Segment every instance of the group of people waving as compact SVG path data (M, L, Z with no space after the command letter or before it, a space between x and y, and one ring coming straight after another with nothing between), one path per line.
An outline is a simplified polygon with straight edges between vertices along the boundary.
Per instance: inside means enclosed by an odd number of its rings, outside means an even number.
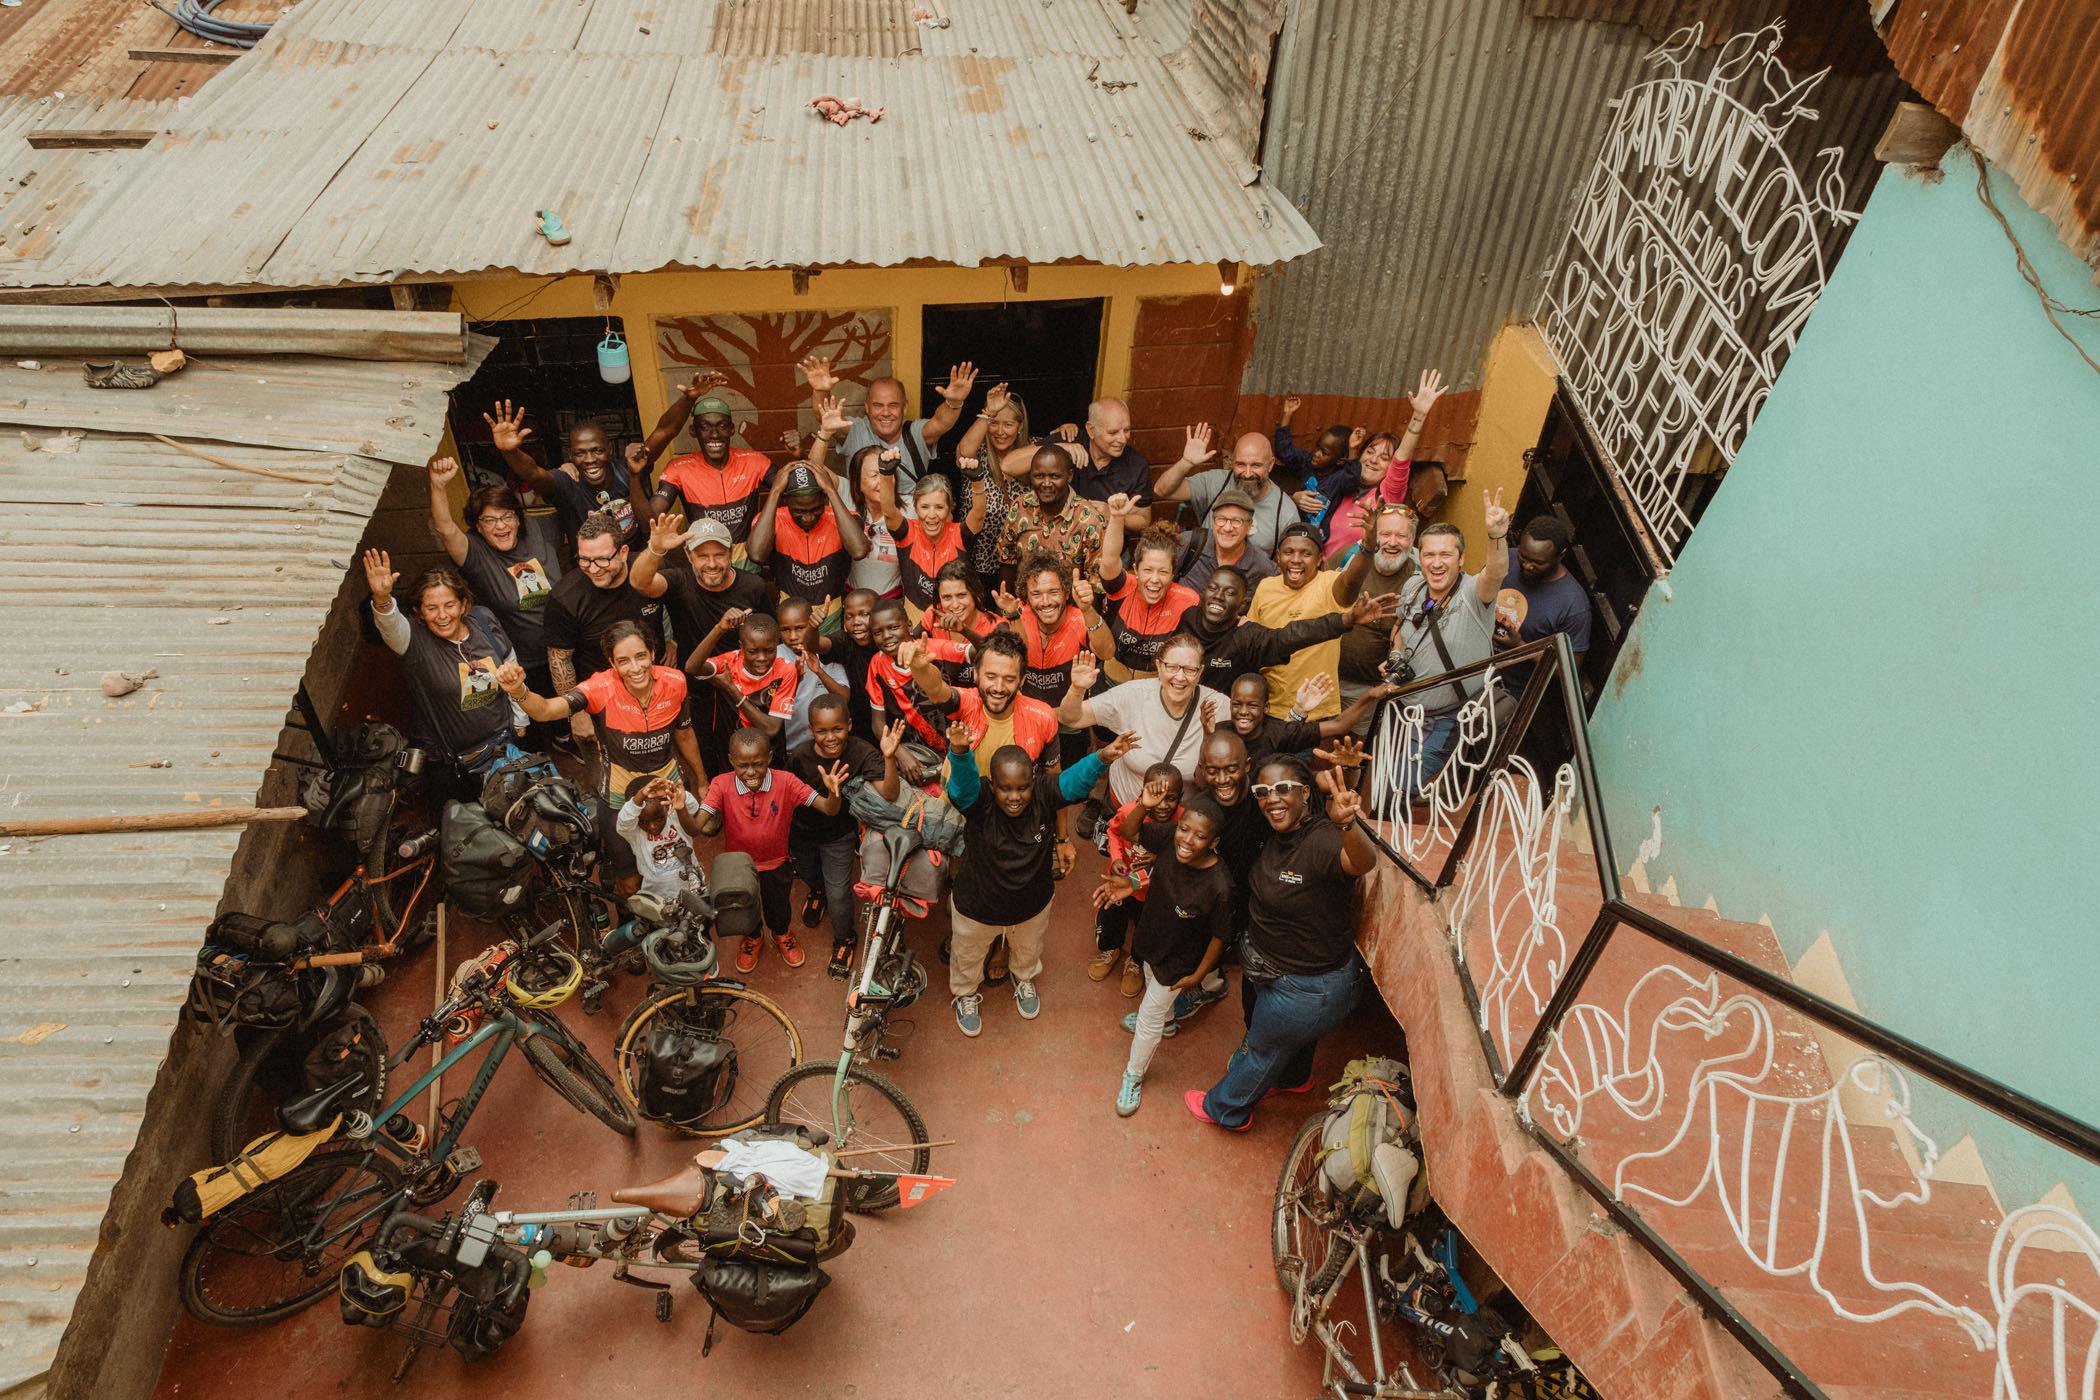
M770 943L788 968L803 966L793 893L800 877L802 928L830 927L832 974L847 976L856 946L854 882L862 829L948 803L960 827L945 949L954 1019L962 1035L982 1034L986 984L1008 982L1018 1016L1037 1017L1050 914L1086 839L1108 857L1101 880L1065 896L1093 914L1091 974L1137 1000L1115 1110L1135 1113L1154 1053L1182 1020L1227 995L1226 966L1239 964L1247 1035L1218 1082L1184 1096L1190 1113L1241 1130L1264 1095L1310 1088L1313 1045L1356 1005L1355 881L1373 867L1374 847L1362 828L1363 735L1390 683L1353 680L1341 665L1344 640L1369 634L1382 661L1466 585L1491 594L1502 568L1428 587L1385 587L1395 539L1412 562L1413 511L1385 495L1442 383L1425 375L1405 439L1327 431L1287 484L1271 477L1291 449L1288 427L1239 440L1230 467L1207 470L1209 430L1190 429L1183 458L1159 473L1129 446L1129 414L1112 399L1042 440L1030 437L1025 406L998 384L948 460L938 454L974 384L974 367L956 367L932 416L907 422L895 380L869 385L865 417L846 416L827 363L806 362L818 432L779 461L733 443L734 413L697 375L646 439L617 454L595 425L573 428L560 465L535 460L523 409L499 403L486 419L510 479L477 486L454 516L455 461L430 465L431 524L446 557L403 589L386 552L363 556L376 636L399 658L421 741L462 786L516 752L565 747L591 765L605 802L603 875L619 893L675 890L699 841L747 853L757 869L763 929L735 948L734 967L752 974ZM649 477L663 451L689 423L698 446ZM1497 560L1510 523L1496 496L1486 520Z

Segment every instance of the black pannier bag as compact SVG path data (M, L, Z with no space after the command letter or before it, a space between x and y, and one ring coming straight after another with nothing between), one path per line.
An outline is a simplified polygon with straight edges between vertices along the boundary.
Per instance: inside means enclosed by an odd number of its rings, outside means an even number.
M697 1016L682 1020L662 1015L656 1019L643 1045L639 1093L641 1112L653 1121L689 1126L698 1125L728 1102L736 1085L738 1069L736 1048L720 1035L719 1028L702 1024Z
M491 819L481 808L457 801L448 802L442 814L440 855L448 900L464 913L477 918L491 918L521 901L532 872L530 853L521 842Z
M761 1261L747 1258L704 1256L694 1277L695 1285L720 1316L744 1331L771 1335L785 1331L807 1313L822 1290L830 1281L829 1275L815 1263Z
M494 764L482 786L482 810L542 861L572 849L597 850L604 803L559 774L548 758L531 755Z
M720 937L746 937L758 934L761 920L758 873L753 858L747 853L725 851L716 857L709 879L710 899L715 909L715 934Z

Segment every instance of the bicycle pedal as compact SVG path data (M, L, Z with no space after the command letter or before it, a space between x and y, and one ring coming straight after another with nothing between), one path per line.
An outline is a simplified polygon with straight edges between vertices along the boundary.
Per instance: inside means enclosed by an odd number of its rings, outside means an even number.
M480 1168L484 1162L482 1156L476 1148L468 1145L462 1145L455 1148L444 1161L444 1170L457 1177L462 1177Z
M876 1047L873 1053L875 1058L886 1061L892 1061L901 1057L901 1048L885 1044Z

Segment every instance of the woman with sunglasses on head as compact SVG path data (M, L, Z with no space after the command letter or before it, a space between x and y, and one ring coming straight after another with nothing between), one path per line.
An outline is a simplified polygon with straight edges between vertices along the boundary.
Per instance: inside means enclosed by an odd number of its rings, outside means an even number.
M1249 1026L1224 1075L1209 1091L1187 1090L1184 1102L1193 1116L1235 1131L1247 1131L1254 1106L1273 1089L1296 1094L1310 1090L1317 1040L1338 1027L1354 1009L1361 991L1362 965L1355 946L1355 880L1372 870L1376 852L1360 824L1361 798L1348 783L1362 760L1362 749L1346 738L1325 755L1340 766L1320 773L1317 793L1311 772L1295 755L1274 756L1263 764L1250 791L1271 831L1249 877L1248 927L1241 944L1242 993Z
M1027 476L1035 445L1030 431L1026 404L1002 382L988 389L984 408L956 447L956 458L964 481L973 485L984 506L984 519L971 548L970 561L987 593L1000 587L1002 575L997 549L1004 522L1015 492L1025 489L1020 480Z
M603 852L617 891L623 897L639 888L639 869L628 846L611 824L636 778L680 775L689 792L705 788L703 769L688 710L688 678L681 669L654 664L658 641L647 625L624 619L606 628L599 643L612 664L553 698L542 698L529 688L523 670L515 665L504 666L497 677L503 688L533 720L553 724L583 711L595 715L604 752L602 796L606 797Z

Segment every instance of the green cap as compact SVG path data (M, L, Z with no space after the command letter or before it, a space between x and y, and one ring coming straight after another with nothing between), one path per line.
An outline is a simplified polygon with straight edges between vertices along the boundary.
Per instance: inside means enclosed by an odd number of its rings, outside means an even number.
M692 413L695 418L709 414L734 415L731 406L722 398L710 395L699 400L695 403Z

